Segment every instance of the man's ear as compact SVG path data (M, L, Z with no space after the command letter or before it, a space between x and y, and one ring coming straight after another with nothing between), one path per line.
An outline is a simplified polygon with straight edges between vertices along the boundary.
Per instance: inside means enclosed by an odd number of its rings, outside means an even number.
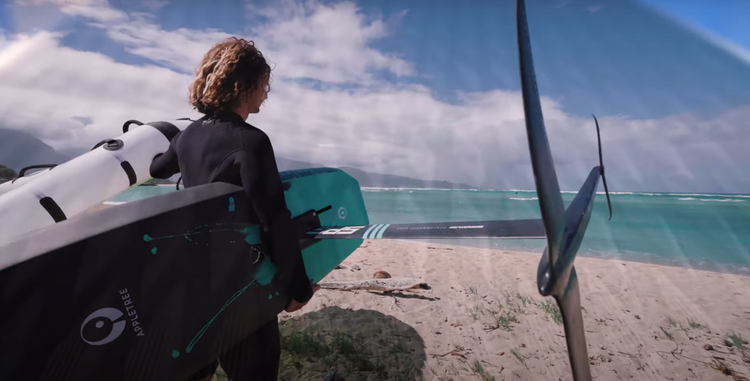
M238 102L243 103L247 102L250 98L250 95L252 91L249 89L247 89L239 93L237 98Z
M254 98L257 97L260 92L260 88L261 87L257 86L254 88L248 89L244 92L244 96L243 101L248 102Z
M248 89L239 93L235 101L238 106L240 105L244 105L248 103L249 103L252 98L253 93L252 89Z

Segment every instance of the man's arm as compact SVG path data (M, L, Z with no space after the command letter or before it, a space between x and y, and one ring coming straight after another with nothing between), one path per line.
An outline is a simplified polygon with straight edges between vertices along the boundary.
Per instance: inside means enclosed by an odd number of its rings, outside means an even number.
M162 154L159 154L155 156L149 168L150 176L154 178L166 179L180 172L179 164L176 152L174 146L181 132L174 136L169 145L167 151Z
M284 196L282 183L279 175L271 142L263 132L257 133L252 132L252 141L248 141L245 145L251 149L236 151L233 155L233 160L239 171L245 192L265 232L264 236L269 237L275 260L278 266L287 269L292 268L291 295L297 302L306 303L312 296L313 292L311 283L306 273L298 238L295 234L291 221L291 214L287 207Z

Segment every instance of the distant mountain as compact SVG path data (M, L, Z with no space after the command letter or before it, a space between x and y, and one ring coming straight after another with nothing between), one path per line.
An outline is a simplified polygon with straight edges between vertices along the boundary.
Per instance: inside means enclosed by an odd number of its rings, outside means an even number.
M86 148L76 148L58 149L57 151L62 154L71 158L74 158L90 151L93 146L92 144L92 147Z
M41 164L60 164L89 151L91 148L68 148L59 152L28 133L0 128L0 164L4 165L17 171L26 166ZM357 168L345 166L339 168L356 179L362 187L411 188L467 189L476 188L466 184L459 184L443 181L424 180L394 175L370 173ZM324 165L277 157L277 167L281 171L320 167ZM170 181L152 181L148 184L169 183L176 181L176 177Z
M4 165L17 171L26 166L42 164L60 164L69 160L71 156L61 154L45 143L28 133L15 130L0 128L0 164Z
M310 168L323 167L323 165L312 163L294 160L279 157L276 158L277 166L278 170L281 171L293 170Z
M14 170L1 164L0 165L0 184L4 182L9 181L17 177L17 172Z
M384 174L369 173L357 168L343 166L339 168L347 173L356 179L361 187L405 188L459 189L475 189L476 187L467 184L453 183L446 181L424 180L401 176Z

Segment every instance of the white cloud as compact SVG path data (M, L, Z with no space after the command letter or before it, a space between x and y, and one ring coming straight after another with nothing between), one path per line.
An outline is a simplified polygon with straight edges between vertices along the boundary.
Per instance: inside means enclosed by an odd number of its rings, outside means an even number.
M374 79L373 71L384 66L362 66L343 60L321 61L319 79L359 81L360 85L352 89L337 88L314 89L293 80L312 66L294 53L298 36L286 37L286 15L264 11L269 23L260 30L279 44L273 57L286 57L277 61L278 73L269 99L260 114L248 120L269 133L279 156L329 165L354 165L370 171L465 182L497 188L533 188L520 92L499 91L462 94L456 105L437 100L429 89L418 85L396 85ZM15 36L4 44L0 38L0 110L4 126L30 131L57 148L88 147L103 138L119 135L122 123L129 119L149 121L196 115L187 104L187 90L193 66L210 44L225 35L222 31L168 30L110 8L78 8L65 10L92 18L125 19L106 30L110 37L139 54L156 57L157 53L174 68L125 65L98 53L77 51L60 45L60 34L45 32ZM634 120L621 116L600 116L604 155L611 190L687 190L718 189L730 192L750 189L750 177L743 168L750 166L750 156L742 154L750 142L750 137L738 131L750 115L750 108L740 108L708 120L689 114L671 116L657 120ZM556 101L543 97L546 124L562 187L575 190L598 160L593 119L567 115ZM363 19L353 7L327 7L311 3L304 7L287 7L294 24L313 27L334 16L355 15L342 33L366 37L347 39L348 48L359 53L370 48L363 41L381 36L385 29ZM334 37L328 36L320 49L332 49ZM140 28L128 29L127 23L142 22Z
M184 73L191 73L206 51L214 44L231 36L231 34L216 30L194 30L183 28L172 30L165 30L153 23L149 16L140 12L131 14L112 8L104 2L91 5L67 5L60 8L63 13L88 19L89 25L103 29L110 39L122 45L127 52L142 57Z
M41 32L36 34L15 36L0 52L0 114L6 116L3 125L28 131L60 148L92 145L95 140L121 134L121 124L129 119L159 120L168 115L187 115L191 112L186 100L189 77L166 69L152 66L139 67L114 62L111 58L97 53L76 51L59 45L60 33ZM91 124L83 125L79 118L90 118Z
M91 6L95 5L104 6L108 4L106 0L14 0L13 2L19 5L26 6L35 6L47 4L55 5L59 7L72 6Z
M105 3L62 6L61 10L67 14L88 18L91 24L104 30L111 39L123 45L129 53L137 55L186 73L191 72L211 45L233 35L254 40L269 60L276 64L275 77L286 78L304 78L336 83L369 83L373 81L373 70L388 71L399 76L416 74L412 64L392 54L386 54L369 47L368 43L386 36L389 24L397 21L404 13L386 23L379 18L367 20L352 3L340 3L331 5L308 1L304 4L287 1L279 1L266 8L254 9L255 15L267 18L268 22L244 31L192 30L183 28L166 31L141 14L130 14L111 8Z
M109 8L110 6L108 0L12 0L12 2L18 5L25 6L55 5L60 8L82 6L90 7ZM131 4L139 5L152 11L156 11L170 3L166 0L136 0L131 2Z
M372 70L384 70L400 76L414 75L415 71L412 64L392 54L386 54L369 47L367 43L387 36L388 23L380 19L366 20L353 3L342 3L331 5L324 5L311 0L305 3L285 2L273 2L269 8L257 9L256 12L268 18L269 22L252 30L252 34L263 47L270 50L268 54L272 60L280 63L280 72L282 76L290 78L309 78L332 82L360 82L373 80ZM406 14L402 12L393 22Z

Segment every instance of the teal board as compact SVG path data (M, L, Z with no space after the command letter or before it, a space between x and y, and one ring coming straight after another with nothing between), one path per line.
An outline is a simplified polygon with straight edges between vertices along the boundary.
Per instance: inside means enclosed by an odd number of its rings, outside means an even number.
M294 218L312 209L317 210L330 205L332 210L319 214L321 226L364 225L369 225L369 220L361 191L358 183L354 178L342 171L336 169L322 168L308 169L282 172L281 177L283 182L291 184L285 195L287 206ZM362 244L362 238L353 240L322 240L314 245L303 250L303 256L308 276L316 283L323 278Z

